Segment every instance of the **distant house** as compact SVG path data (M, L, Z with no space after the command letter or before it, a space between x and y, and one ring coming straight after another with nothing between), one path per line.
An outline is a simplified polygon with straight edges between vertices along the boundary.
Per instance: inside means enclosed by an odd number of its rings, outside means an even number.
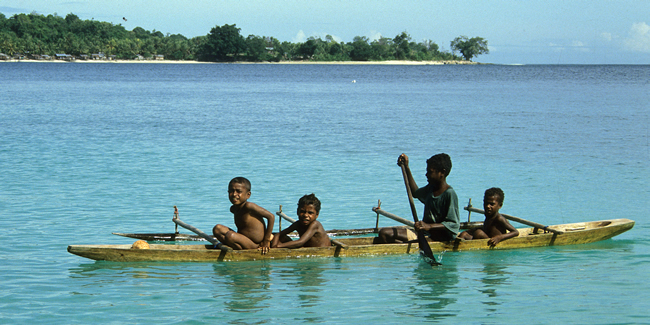
M98 52L100 53L91 54L92 61L93 60L105 60L106 58L104 53L102 52Z
M13 59L17 60L21 60L26 58L24 54L22 53L14 53L13 58Z
M41 58L43 60L51 60L52 58L48 55L42 55Z
M0 60L9 60L10 58L9 56L3 53L0 53Z
M74 57L68 54L55 54L55 59L58 60L69 61L73 61L74 59Z
M142 55L138 54L135 58L135 60L145 60L145 59Z
M116 60L116 55L110 55L109 58L109 60Z
M154 58L154 60L164 60L164 55L155 55Z
M89 58L90 57L86 54L81 54L80 56L79 54L79 59L82 60L88 60Z

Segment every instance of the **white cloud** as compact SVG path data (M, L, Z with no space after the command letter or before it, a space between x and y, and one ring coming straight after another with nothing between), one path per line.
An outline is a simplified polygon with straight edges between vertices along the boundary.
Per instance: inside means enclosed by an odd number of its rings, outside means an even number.
M612 41L613 37L611 33L604 32L600 35L604 40L608 41Z
M305 42L307 38L303 30L300 30L292 40L293 43L301 43Z
M625 39L624 44L627 49L632 51L639 52L650 53L650 26L644 22L633 24L629 32L629 37Z
M571 45L572 47L578 51L583 52L589 52L590 50L584 43L580 41L574 40Z

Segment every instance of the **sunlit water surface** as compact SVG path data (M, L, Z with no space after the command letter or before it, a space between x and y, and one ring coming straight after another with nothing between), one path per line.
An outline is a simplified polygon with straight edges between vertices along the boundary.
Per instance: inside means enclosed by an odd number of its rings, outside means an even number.
M4 217L0 259L0 323L80 324L85 323L205 324L224 323L389 323L422 322L499 324L504 323L644 323L650 316L650 303L644 298L650 290L650 255L647 212L650 147L648 137L650 90L650 66L396 66L164 64L90 64L0 63L0 205ZM369 228L376 224L372 208L380 199L384 209L408 218L410 211L396 158L402 152L409 154L418 185L424 185L425 159L438 152L449 153L454 165L448 180L464 205L471 198L480 207L484 189L497 185L506 192L503 212L546 224L621 218L635 219L635 228L613 239L591 245L443 254L443 266L432 268L412 256L227 263L126 263L96 262L66 253L69 244L130 244L135 240L114 236L110 232L172 232L172 205L178 205L182 220L208 232L215 223L233 224L225 189L231 177L246 176L253 184L251 200L275 213L281 204L291 217L299 196L314 192L324 203L319 219L326 228ZM381 219L381 227L395 224Z

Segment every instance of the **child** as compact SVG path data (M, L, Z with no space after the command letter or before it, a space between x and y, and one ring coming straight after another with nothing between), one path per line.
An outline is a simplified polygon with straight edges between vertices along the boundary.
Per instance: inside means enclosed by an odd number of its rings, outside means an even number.
M415 223L415 230L425 230L434 241L449 241L454 239L460 230L460 222L457 195L451 186L447 184L446 179L450 172L452 166L450 157L446 154L442 153L433 156L427 160L426 176L429 184L418 189L410 170L408 157L404 154L399 156L397 164L405 167L410 187L414 197L419 199L425 205L423 219ZM413 232L403 228L383 228L379 231L377 242L382 243L396 243L414 240L418 236Z
M321 223L315 219L318 219L321 204L317 197L313 194L308 194L299 199L297 213L299 220L294 223L274 236L271 247L276 248L324 247L331 246L331 242ZM297 240L293 241L287 235L296 230L301 237Z
M502 206L504 198L504 192L499 188L491 188L485 191L484 198L485 221L482 228L477 228L462 232L458 237L465 240L490 238L488 242L489 246L494 246L504 240L518 236L519 234L518 230L511 225L506 218L499 214L499 210Z
M217 224L213 229L213 233L217 240L234 249L252 249L256 248L261 249L262 254L266 254L269 250L272 237L272 230L274 222L274 215L265 209L252 202L247 201L251 195L251 184L249 180L243 177L235 177L230 182L228 186L229 199L232 204L230 210L234 216L234 221L237 228L237 232L221 224ZM263 218L268 219L268 226L264 223Z

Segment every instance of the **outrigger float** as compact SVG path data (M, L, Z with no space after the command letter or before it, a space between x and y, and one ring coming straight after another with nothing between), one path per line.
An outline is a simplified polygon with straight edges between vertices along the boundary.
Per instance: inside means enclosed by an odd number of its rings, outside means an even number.
M418 241L395 244L377 244L374 235L365 237L337 238L330 247L305 248L292 249L274 248L263 256L258 249L244 250L234 250L224 245L182 244L150 244L148 249L134 249L131 244L123 245L71 245L66 249L73 254L98 261L137 262L166 261L171 262L205 262L274 260L308 258L330 258L410 254L419 253ZM635 221L628 219L615 219L544 226L525 220L502 214L508 219L532 226L528 228L518 228L519 236L500 242L495 246L489 246L488 239L458 240L443 242L428 241L433 252L451 251L455 252L477 250L497 250L552 246L586 244L609 239L633 228ZM391 214L377 207L372 209L377 213L404 223L411 222ZM369 234L368 229L352 229L338 232L348 234ZM483 211L470 206L464 208L471 212L483 213ZM174 220L177 224L188 226L178 219L176 212ZM480 223L465 223L469 227L480 227ZM206 240L214 241L213 237L203 234ZM277 214L286 218L280 210Z

